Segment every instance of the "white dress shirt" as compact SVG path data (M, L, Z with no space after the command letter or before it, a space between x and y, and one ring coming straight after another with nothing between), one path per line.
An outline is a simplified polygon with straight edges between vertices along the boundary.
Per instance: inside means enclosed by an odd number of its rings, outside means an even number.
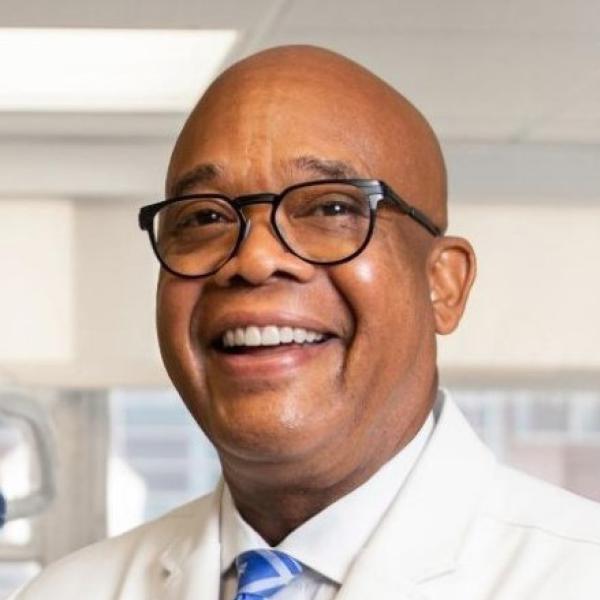
M355 559L377 526L418 460L429 439L434 428L434 415L430 414L421 429L409 444L390 460L363 484L314 516L288 535L276 548L292 556L303 564L303 572L288 585L273 596L273 600L331 600L340 588ZM239 554L248 550L270 548L269 544L242 518L235 506L229 490L225 484L220 505L221 579L220 600L234 600L237 589L237 577L234 561Z

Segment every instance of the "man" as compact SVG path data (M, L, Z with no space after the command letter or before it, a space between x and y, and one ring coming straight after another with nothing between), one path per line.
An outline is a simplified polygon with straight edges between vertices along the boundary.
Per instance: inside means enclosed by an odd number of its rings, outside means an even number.
M555 600L593 598L600 592L600 511L596 505L498 465L474 435L446 393L438 392L435 334L448 334L458 325L475 273L475 257L467 240L442 235L447 223L445 169L439 146L427 122L408 101L368 71L338 55L308 46L268 49L233 66L213 83L189 118L177 142L167 176L167 201L141 209L140 220L162 265L157 294L158 333L164 364L187 407L218 450L225 480L213 494L120 537L92 546L52 566L16 598L210 600L304 599Z

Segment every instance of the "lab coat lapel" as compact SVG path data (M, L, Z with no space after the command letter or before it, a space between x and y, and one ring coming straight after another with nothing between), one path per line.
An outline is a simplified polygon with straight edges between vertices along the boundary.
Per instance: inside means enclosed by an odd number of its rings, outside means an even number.
M198 514L196 523L170 544L159 558L162 575L155 600L215 600L219 599L220 579L220 544L219 529L220 501L223 485L221 481L202 514Z
M477 513L484 494L493 477L497 461L477 437L454 403L447 396L432 437L414 470L361 554L357 559L338 595L336 600L364 600L368 598L392 598L396 600L425 600L429 598L424 583L448 574L454 570L469 527Z

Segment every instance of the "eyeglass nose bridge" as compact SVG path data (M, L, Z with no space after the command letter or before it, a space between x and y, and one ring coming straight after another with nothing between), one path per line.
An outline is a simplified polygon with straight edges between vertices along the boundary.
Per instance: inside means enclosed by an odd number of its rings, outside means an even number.
M232 203L240 210L248 206L259 204L274 204L279 200L279 195L275 193L268 193L258 193L239 196L233 199Z
M273 210L280 198L280 194L264 192L260 193L250 194L239 196L233 199L232 203L240 215L243 229L242 235L240 237L240 243L247 238L251 227L251 221L244 215L243 210L246 207L261 204L271 204L271 217L270 222L278 239L280 239L280 234L274 226L272 217L273 215Z

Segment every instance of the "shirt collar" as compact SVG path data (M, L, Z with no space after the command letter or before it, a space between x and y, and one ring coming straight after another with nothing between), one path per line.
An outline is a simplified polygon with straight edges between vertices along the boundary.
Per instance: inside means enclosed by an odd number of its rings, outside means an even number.
M399 452L364 483L317 514L288 535L277 547L316 572L341 585L352 564L372 534L403 485L426 445L435 425L433 413L431 413L415 437ZM269 548L268 543L244 521L235 506L227 485L225 484L221 500L220 530L221 540L221 573L225 574L239 554L252 549Z

